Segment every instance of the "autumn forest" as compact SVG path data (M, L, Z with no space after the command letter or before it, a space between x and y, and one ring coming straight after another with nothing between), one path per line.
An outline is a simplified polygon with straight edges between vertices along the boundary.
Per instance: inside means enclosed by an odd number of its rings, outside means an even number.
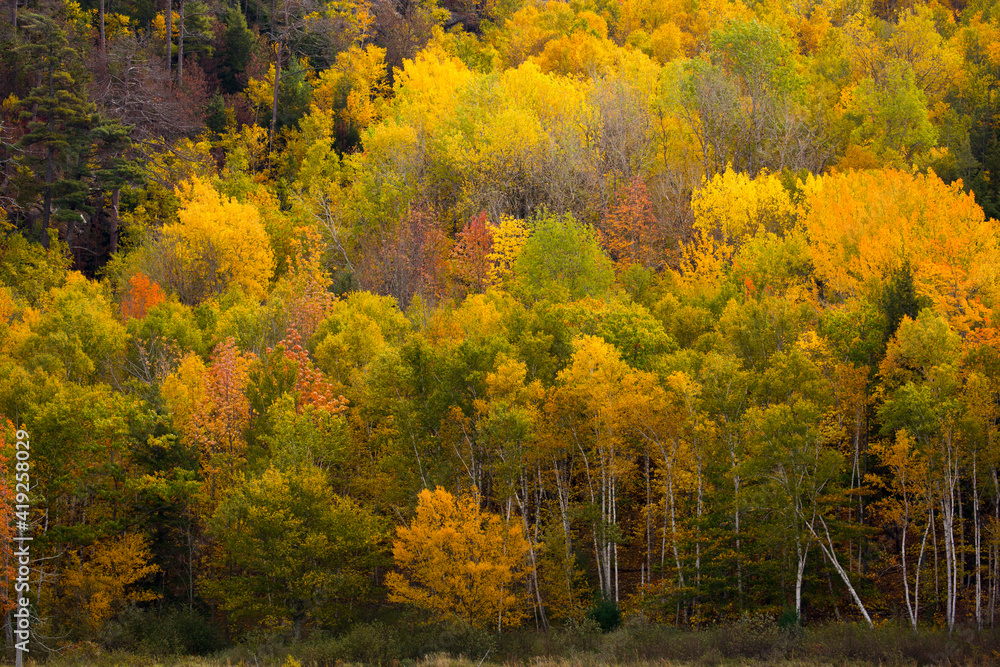
M836 624L924 633L989 632L1000 620L1000 227L1000 6L992 0L220 0L5 0L0 11L0 470L0 608L12 657L21 605L30 613L31 658L116 650L188 654L259 645L377 645L386 633L445 632L476 648L521 637L660 626L684 633L741 623L793 633Z

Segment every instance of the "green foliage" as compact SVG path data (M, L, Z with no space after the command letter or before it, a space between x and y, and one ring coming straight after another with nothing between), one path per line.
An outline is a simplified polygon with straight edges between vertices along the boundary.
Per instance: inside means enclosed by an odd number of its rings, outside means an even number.
M21 121L26 121L28 129L17 144L25 150L25 164L35 173L35 185L43 192L42 215L43 228L35 231L44 245L48 243L47 228L51 215L64 222L78 219L80 210L92 211L87 201L85 178L90 175L86 155L90 147L90 131L97 119L95 106L87 101L83 85L85 73L79 53L71 48L64 29L50 17L26 12L22 17L27 40L18 48L24 59L37 74L39 83L19 104ZM25 194L33 192L29 186Z
M537 216L533 223L531 233L515 262L514 271L515 291L526 299L534 300L545 299L560 301L588 296L601 297L607 294L614 280L614 275L611 260L604 254L593 228L578 224L570 212L560 216L551 214L546 211Z
M125 329L113 315L109 301L98 284L87 280L78 274L70 274L65 285L50 290L30 334L24 339L16 354L28 368L37 368L60 376L70 381L86 381L105 376L110 361L125 348Z
M349 499L332 495L321 470L308 464L285 471L270 467L261 477L246 479L220 505L212 519L211 529L221 548L220 578L202 583L206 594L218 601L236 623L247 630L259 627L284 630L299 641L306 626L343 627L353 620L358 605L367 603L376 592L371 584L371 571L385 564L387 528L382 520Z
M851 124L849 138L854 144L868 148L881 160L889 164L908 165L922 152L936 145L938 137L937 132L930 120L926 95L917 86L912 68L906 63L899 63L890 69L884 82L867 77L861 81L853 93L850 104L844 116Z
M47 250L37 243L32 243L21 234L10 229L5 229L0 237L0 283L9 289L13 298L28 305L37 306L51 290L64 284L71 263L65 244L55 242Z
M226 12L223 19L225 27L223 52L220 57L222 64L222 82L227 93L234 93L240 91L245 85L244 74L254 52L255 44L253 32L249 29L243 13L237 8L231 7Z
M621 611L618 606L613 600L605 599L601 599L592 606L587 612L587 617L595 621L605 633L610 632L616 629L620 626L622 618Z

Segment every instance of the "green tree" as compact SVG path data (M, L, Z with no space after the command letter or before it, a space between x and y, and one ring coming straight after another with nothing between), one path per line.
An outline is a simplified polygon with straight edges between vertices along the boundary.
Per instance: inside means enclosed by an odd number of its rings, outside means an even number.
M226 27L224 35L224 45L221 56L222 65L221 69L223 86L228 93L237 93L244 87L245 83L242 78L253 54L255 42L253 33L248 27L245 17L240 9L232 6L224 15L224 22Z
M549 299L556 300L577 299L587 296L600 297L607 293L613 283L614 275L612 262L603 252L596 234L591 227L577 223L570 212L560 216L544 211L534 221L533 230L515 261L515 291L530 299Z
M89 131L96 121L95 107L86 101L86 96L82 89L83 70L79 54L70 45L65 31L54 19L38 14L22 12L26 42L17 49L26 63L30 63L40 82L19 105L21 119L27 122L28 132L20 139L19 146L26 151L25 161L37 180L43 183L41 189L43 196L40 235L43 245L48 246L48 229L54 206L57 210L56 219L67 220L79 217L72 210L86 208L87 187L82 179L87 173L86 157L90 147Z
M245 479L219 507L210 522L210 532L218 543L217 579L203 582L202 591L209 597L219 601L233 623L249 629L255 627L290 629L293 640L298 642L307 626L342 627L356 616L359 605L370 602L375 591L371 572L387 563L386 543L387 529L385 522L352 500L332 494L321 469L308 465L295 470L267 469L260 478Z

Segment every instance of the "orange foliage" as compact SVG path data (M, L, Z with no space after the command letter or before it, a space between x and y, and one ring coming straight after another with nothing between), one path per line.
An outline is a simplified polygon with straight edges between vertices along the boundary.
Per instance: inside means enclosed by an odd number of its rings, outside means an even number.
M150 309L163 302L166 296L160 285L156 282L150 280L144 273L137 273L130 278L130 287L121 304L121 309L123 320L134 319L142 319Z
M806 202L805 224L810 238L811 252L817 275L824 283L828 296L850 297L880 286L907 261L913 268L917 291L930 299L937 311L945 315L954 329L963 333L984 320L987 307L997 304L1000 295L997 270L1000 259L1000 244L994 222L987 219L972 195L963 192L961 181L946 185L933 172L923 175L888 169L836 174L823 178Z
M304 247L299 248L296 261L288 276L289 295L286 299L286 307L288 319L288 328L293 329L307 339L312 336L320 322L328 315L336 297L330 290L331 284L330 275L321 267L322 253L322 243L317 234L306 231Z
M295 390L296 398L296 411L301 412L302 408L308 405L335 414L344 412L347 408L348 400L342 395L335 395L333 385L319 369L311 361L306 351L301 345L301 339L299 333L292 328L278 345L284 348L284 357L297 366ZM268 354L273 350L269 349Z
M245 392L248 379L248 369L253 357L240 351L235 345L234 339L230 337L216 347L210 364L202 379L204 391L203 399L195 408L184 427L185 435L198 445L212 507L218 498L219 489L226 487L240 464L245 460L246 448L245 433L250 421L250 407Z
M634 263L649 267L655 262L657 254L655 246L657 242L656 223L648 191L645 184L639 177L635 177L629 183L620 185L617 191L615 205L608 210L603 221L602 241L610 256L622 269Z

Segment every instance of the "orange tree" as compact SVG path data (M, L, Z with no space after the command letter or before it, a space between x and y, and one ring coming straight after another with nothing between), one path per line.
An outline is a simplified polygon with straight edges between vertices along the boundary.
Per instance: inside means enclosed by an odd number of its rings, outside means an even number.
M392 552L399 571L386 575L390 602L409 604L444 618L458 620L480 627L516 625L525 617L525 609L515 590L515 582L522 579L527 569L528 545L520 521L504 522L500 516L480 509L477 494L458 499L440 486L434 492L426 489L420 493L415 517L410 526L398 528Z

